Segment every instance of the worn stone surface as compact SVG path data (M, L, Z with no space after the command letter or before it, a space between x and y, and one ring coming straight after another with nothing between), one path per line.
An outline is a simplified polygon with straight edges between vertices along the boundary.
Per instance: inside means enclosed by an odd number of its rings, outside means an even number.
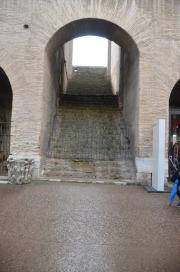
M68 102L64 104L63 102L57 110L57 114L54 119L51 135L48 153L48 157L54 158L92 160L114 160L131 158L131 154L130 147L131 145L128 133L128 128L125 126L122 115L117 106L117 100L111 98L115 97L107 96L102 98L94 96L68 96ZM110 105L113 101L114 105Z
M106 161L101 161L93 160L89 161L81 160L69 160L47 158L44 174L44 177L56 177L62 180L78 178L83 182L90 182L95 183L100 181L104 183L125 182L134 183L135 179L135 171L134 166L132 160ZM146 182L146 179L143 180ZM137 178L137 182L139 181Z
M40 184L21 185L23 186L5 185L0 185L0 216L1 220L0 227L0 272L7 272L69 272L92 272L96 271L111 272L153 272L180 272L180 261L179 257L180 251L180 222L179 211L176 207L167 208L168 194L149 194L139 186L94 185L49 183Z
M112 95L112 89L110 80L107 75L107 68L103 67L82 67L74 66L72 76L68 84L66 94L73 95Z
M110 55L109 59L110 58L109 70L111 81L112 86L113 94L116 94L115 95L119 93L121 94L121 84L120 79L122 75L121 74L120 66L121 60L120 62L121 56L121 49L118 45L113 42L111 42L109 46Z
M62 103L58 109L56 117L54 120L45 167L44 176L57 177L61 178L68 177L74 178L79 177L99 179L113 179L134 181L135 171L132 158L131 144L128 133L128 128L125 126L122 114L118 109L117 96L107 95L102 92L102 96L98 95L85 96L79 95L66 95L62 97ZM89 84L85 91L86 93L91 91ZM68 93L71 91L68 88ZM84 88L80 91L83 92Z
M34 161L29 159L19 159L15 157L9 156L8 160L7 158L8 177L8 182L11 184L26 184L31 182L32 178L32 173Z

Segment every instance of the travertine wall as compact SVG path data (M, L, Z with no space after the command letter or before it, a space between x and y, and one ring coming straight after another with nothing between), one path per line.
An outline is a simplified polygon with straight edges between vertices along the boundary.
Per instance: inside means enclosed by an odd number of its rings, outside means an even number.
M34 157L37 162L37 169L44 150L44 135L51 120L49 115L56 102L52 97L53 89L53 83L52 72L50 68L57 44L69 40L81 33L88 32L88 28L85 23L76 31L76 24L71 24L67 32L62 30L65 25L76 20L87 18L99 19L108 21L118 26L112 30L104 24L101 28L101 34L113 40L125 49L130 56L130 76L127 86L129 94L128 107L130 112L128 116L129 123L134 125L133 134L135 145L135 159L138 172L146 172L151 171L152 141L152 125L157 118L166 118L166 126L168 130L168 119L169 97L172 89L179 78L180 64L180 0L111 0L78 0L74 1L48 0L0 0L0 65L9 77L13 92L12 127L11 152L21 157ZM139 54L139 61L133 57L136 44ZM98 33L98 21L91 32ZM30 28L23 28L24 24L28 24ZM138 70L138 79L134 75ZM56 34L56 39L50 39ZM50 62L47 55L51 55ZM60 28L62 32L57 32Z
M73 51L73 40L70 41L64 44L64 64L63 81L63 93L66 93L68 82L71 79L73 71L72 63Z
M72 40L68 42L64 45L64 52L66 64L67 74L69 80L72 76L72 66L73 50L73 40Z
M111 78L112 88L114 94L117 95L119 91L120 79L120 50L121 50L119 46L113 42L111 42L111 58L110 56L111 62L111 70L110 74Z
M138 56L134 57L133 59L129 59L127 54L123 51L124 58L123 56L124 61L123 68L122 66L123 72L123 74L121 70L121 75L122 73L121 79L123 80L123 84L122 88L123 96L122 101L123 99L123 115L126 122L130 137L133 156L135 159L139 154L139 153L137 149L139 147L138 143L139 135L139 130L138 126L139 122L139 84L138 86L140 74L139 73L139 60Z

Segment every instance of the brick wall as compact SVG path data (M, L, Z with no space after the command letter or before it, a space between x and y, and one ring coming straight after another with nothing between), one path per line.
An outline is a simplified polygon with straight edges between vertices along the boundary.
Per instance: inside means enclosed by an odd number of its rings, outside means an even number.
M159 0L145 1L141 0L97 1L61 1L29 0L25 1L19 0L0 0L0 65L4 70L9 78L13 92L11 152L15 154L32 157L39 161L42 156L45 139L44 135L47 131L48 117L56 99L52 99L52 75L47 58L47 48L53 51L59 43L69 41L80 33L89 32L89 24L74 24L67 28L62 28L69 23L84 18L96 18L106 20L101 28L96 24L91 32L98 33L108 37L119 44L122 48L126 48L127 54L132 54L136 44L139 52L138 83L133 75L137 69L132 70L127 92L127 105L125 113L129 110L127 117L128 122L134 125L132 132L134 138L135 152L135 159L146 161L149 166L152 153L152 125L157 118L165 118L167 131L166 144L168 140L168 119L169 97L172 89L179 78L180 64L180 16L180 2L176 0ZM148 167L142 168L137 164L138 171L150 171ZM111 28L106 21L111 22L121 28ZM23 24L29 24L29 28L25 29Z

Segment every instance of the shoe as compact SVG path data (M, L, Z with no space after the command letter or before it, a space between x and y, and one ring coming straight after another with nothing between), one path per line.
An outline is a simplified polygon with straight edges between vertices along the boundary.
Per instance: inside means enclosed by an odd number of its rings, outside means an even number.
M180 202L178 202L179 203L175 206L179 208L180 208Z

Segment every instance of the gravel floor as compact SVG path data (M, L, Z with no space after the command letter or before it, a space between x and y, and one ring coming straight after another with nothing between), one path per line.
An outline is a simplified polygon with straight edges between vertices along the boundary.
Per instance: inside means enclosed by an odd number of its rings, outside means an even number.
M167 206L168 200L168 194L148 193L140 186L97 185L89 184L67 183L43 183L39 183L21 186L5 185L0 185L0 272L52 272L119 272L123 271L132 272L180 272L180 209Z

